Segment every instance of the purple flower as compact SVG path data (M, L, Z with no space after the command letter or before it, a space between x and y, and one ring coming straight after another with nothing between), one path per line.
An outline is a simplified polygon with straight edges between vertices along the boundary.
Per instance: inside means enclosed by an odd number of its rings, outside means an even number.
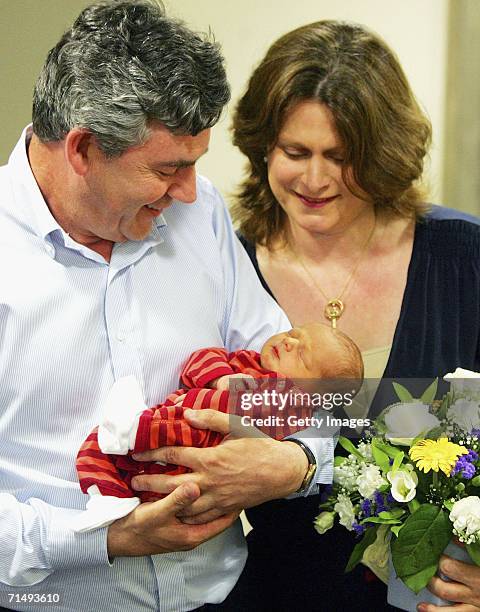
M372 514L372 503L370 499L364 499L364 500L361 504L361 510L365 517L370 517Z
M359 523L355 521L352 526L357 536L361 536L365 531L365 529L366 529L364 525L360 525Z
M384 497L382 493L376 490L373 496L376 507L376 510L375 515L377 515L381 512L387 510L387 505L386 507Z
M470 462L477 461L479 457L477 453L473 450L470 449L468 453L469 454L465 456Z
M452 475L458 475L461 471L461 476L466 479L470 479L474 476L476 471L475 466L471 463L474 459L470 456L470 452L477 454L473 452L475 451L469 451L469 454L461 456L457 461L452 471Z

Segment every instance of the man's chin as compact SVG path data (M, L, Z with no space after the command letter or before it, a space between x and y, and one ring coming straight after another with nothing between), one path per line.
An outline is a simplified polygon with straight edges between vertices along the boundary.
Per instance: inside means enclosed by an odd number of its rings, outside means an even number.
M137 241L141 241L146 239L151 233L154 226L154 220L151 220L148 225L144 223L140 224L125 231L120 240L116 242Z

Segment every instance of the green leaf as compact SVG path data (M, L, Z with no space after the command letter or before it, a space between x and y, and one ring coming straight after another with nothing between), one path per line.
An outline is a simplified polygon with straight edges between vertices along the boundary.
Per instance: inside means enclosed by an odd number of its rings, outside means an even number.
M401 523L400 519L394 518L384 518L379 515L380 516L376 516L368 517L360 521L360 524L367 524L371 523L378 524L382 524L397 525Z
M396 393L398 397L401 402L410 402L414 401L414 398L408 390L402 385L396 382L392 382L393 386Z
M394 508L392 509L393 510L380 512L378 516L382 518L393 518L397 519L401 517L405 514L405 510L401 508Z
M409 588L417 594L421 590L423 589L432 577L436 573L438 565L438 562L426 567L422 570L416 573L404 578L403 581L406 585Z
M338 442L348 453L352 454L362 461L363 462L364 462L364 458L354 445L349 439L342 436L340 436L338 440Z
M480 565L480 544L478 543L474 543L472 544L467 544L466 547L468 553L473 562L477 565Z
M350 572L360 562L367 547L375 542L378 525L367 529L361 541L356 544L351 554L345 569L345 573Z
M475 487L480 487L480 476L476 476L471 480L470 484L474 486Z
M335 467L339 466L346 461L347 458L342 456L335 456L334 459L334 465Z
M410 511L411 515L412 514L421 506L420 502L416 499L415 498L409 502L408 503L408 507Z
M390 459L389 455L382 450L376 446L372 445L372 454L375 462L382 471L386 472L390 470Z
M423 439L428 439L437 440L441 437L445 435L445 427L442 425L439 426L431 429L423 433ZM418 441L416 438L415 443Z
M398 576L415 592L426 586L427 582L437 569L440 556L450 540L452 531L452 526L445 511L440 507L428 503L422 505L412 514L408 517L398 535L397 539L392 542L391 548L393 565Z
M390 457L394 459L398 454L403 453L400 449L388 443L381 441L375 437L372 441L372 448L377 448L382 451Z
M395 525L391 527L391 531L397 538L400 531L403 527L403 524L399 525Z
M455 502L456 501L450 501L452 500L448 499L443 502L443 506L450 512L451 511L453 506Z
M423 393L420 399L420 401L426 404L431 404L435 398L437 392L438 384L438 378L436 378Z
M403 451L400 451L395 457L392 467L393 472L395 472L400 466L402 462L405 455Z
M445 395L442 401L441 405L439 409L436 413L437 418L441 421L445 419L447 414L448 410L453 402L453 393L450 389Z

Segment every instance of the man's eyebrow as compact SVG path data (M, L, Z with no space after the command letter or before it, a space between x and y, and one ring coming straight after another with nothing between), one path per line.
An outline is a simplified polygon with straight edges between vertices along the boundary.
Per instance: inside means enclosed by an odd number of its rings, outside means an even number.
M196 160L187 160L183 159L173 160L163 162L159 162L153 167L163 168L168 167L179 168L190 167L196 164L199 159L208 152L207 148Z

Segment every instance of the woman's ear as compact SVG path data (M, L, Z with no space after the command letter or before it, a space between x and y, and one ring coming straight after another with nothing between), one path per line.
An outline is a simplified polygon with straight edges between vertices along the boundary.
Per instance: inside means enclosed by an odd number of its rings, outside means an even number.
M93 159L93 155L98 154L99 150L94 135L87 130L80 128L74 128L68 132L65 138L65 156L67 161L76 174L83 176L87 173L88 169L91 164Z

